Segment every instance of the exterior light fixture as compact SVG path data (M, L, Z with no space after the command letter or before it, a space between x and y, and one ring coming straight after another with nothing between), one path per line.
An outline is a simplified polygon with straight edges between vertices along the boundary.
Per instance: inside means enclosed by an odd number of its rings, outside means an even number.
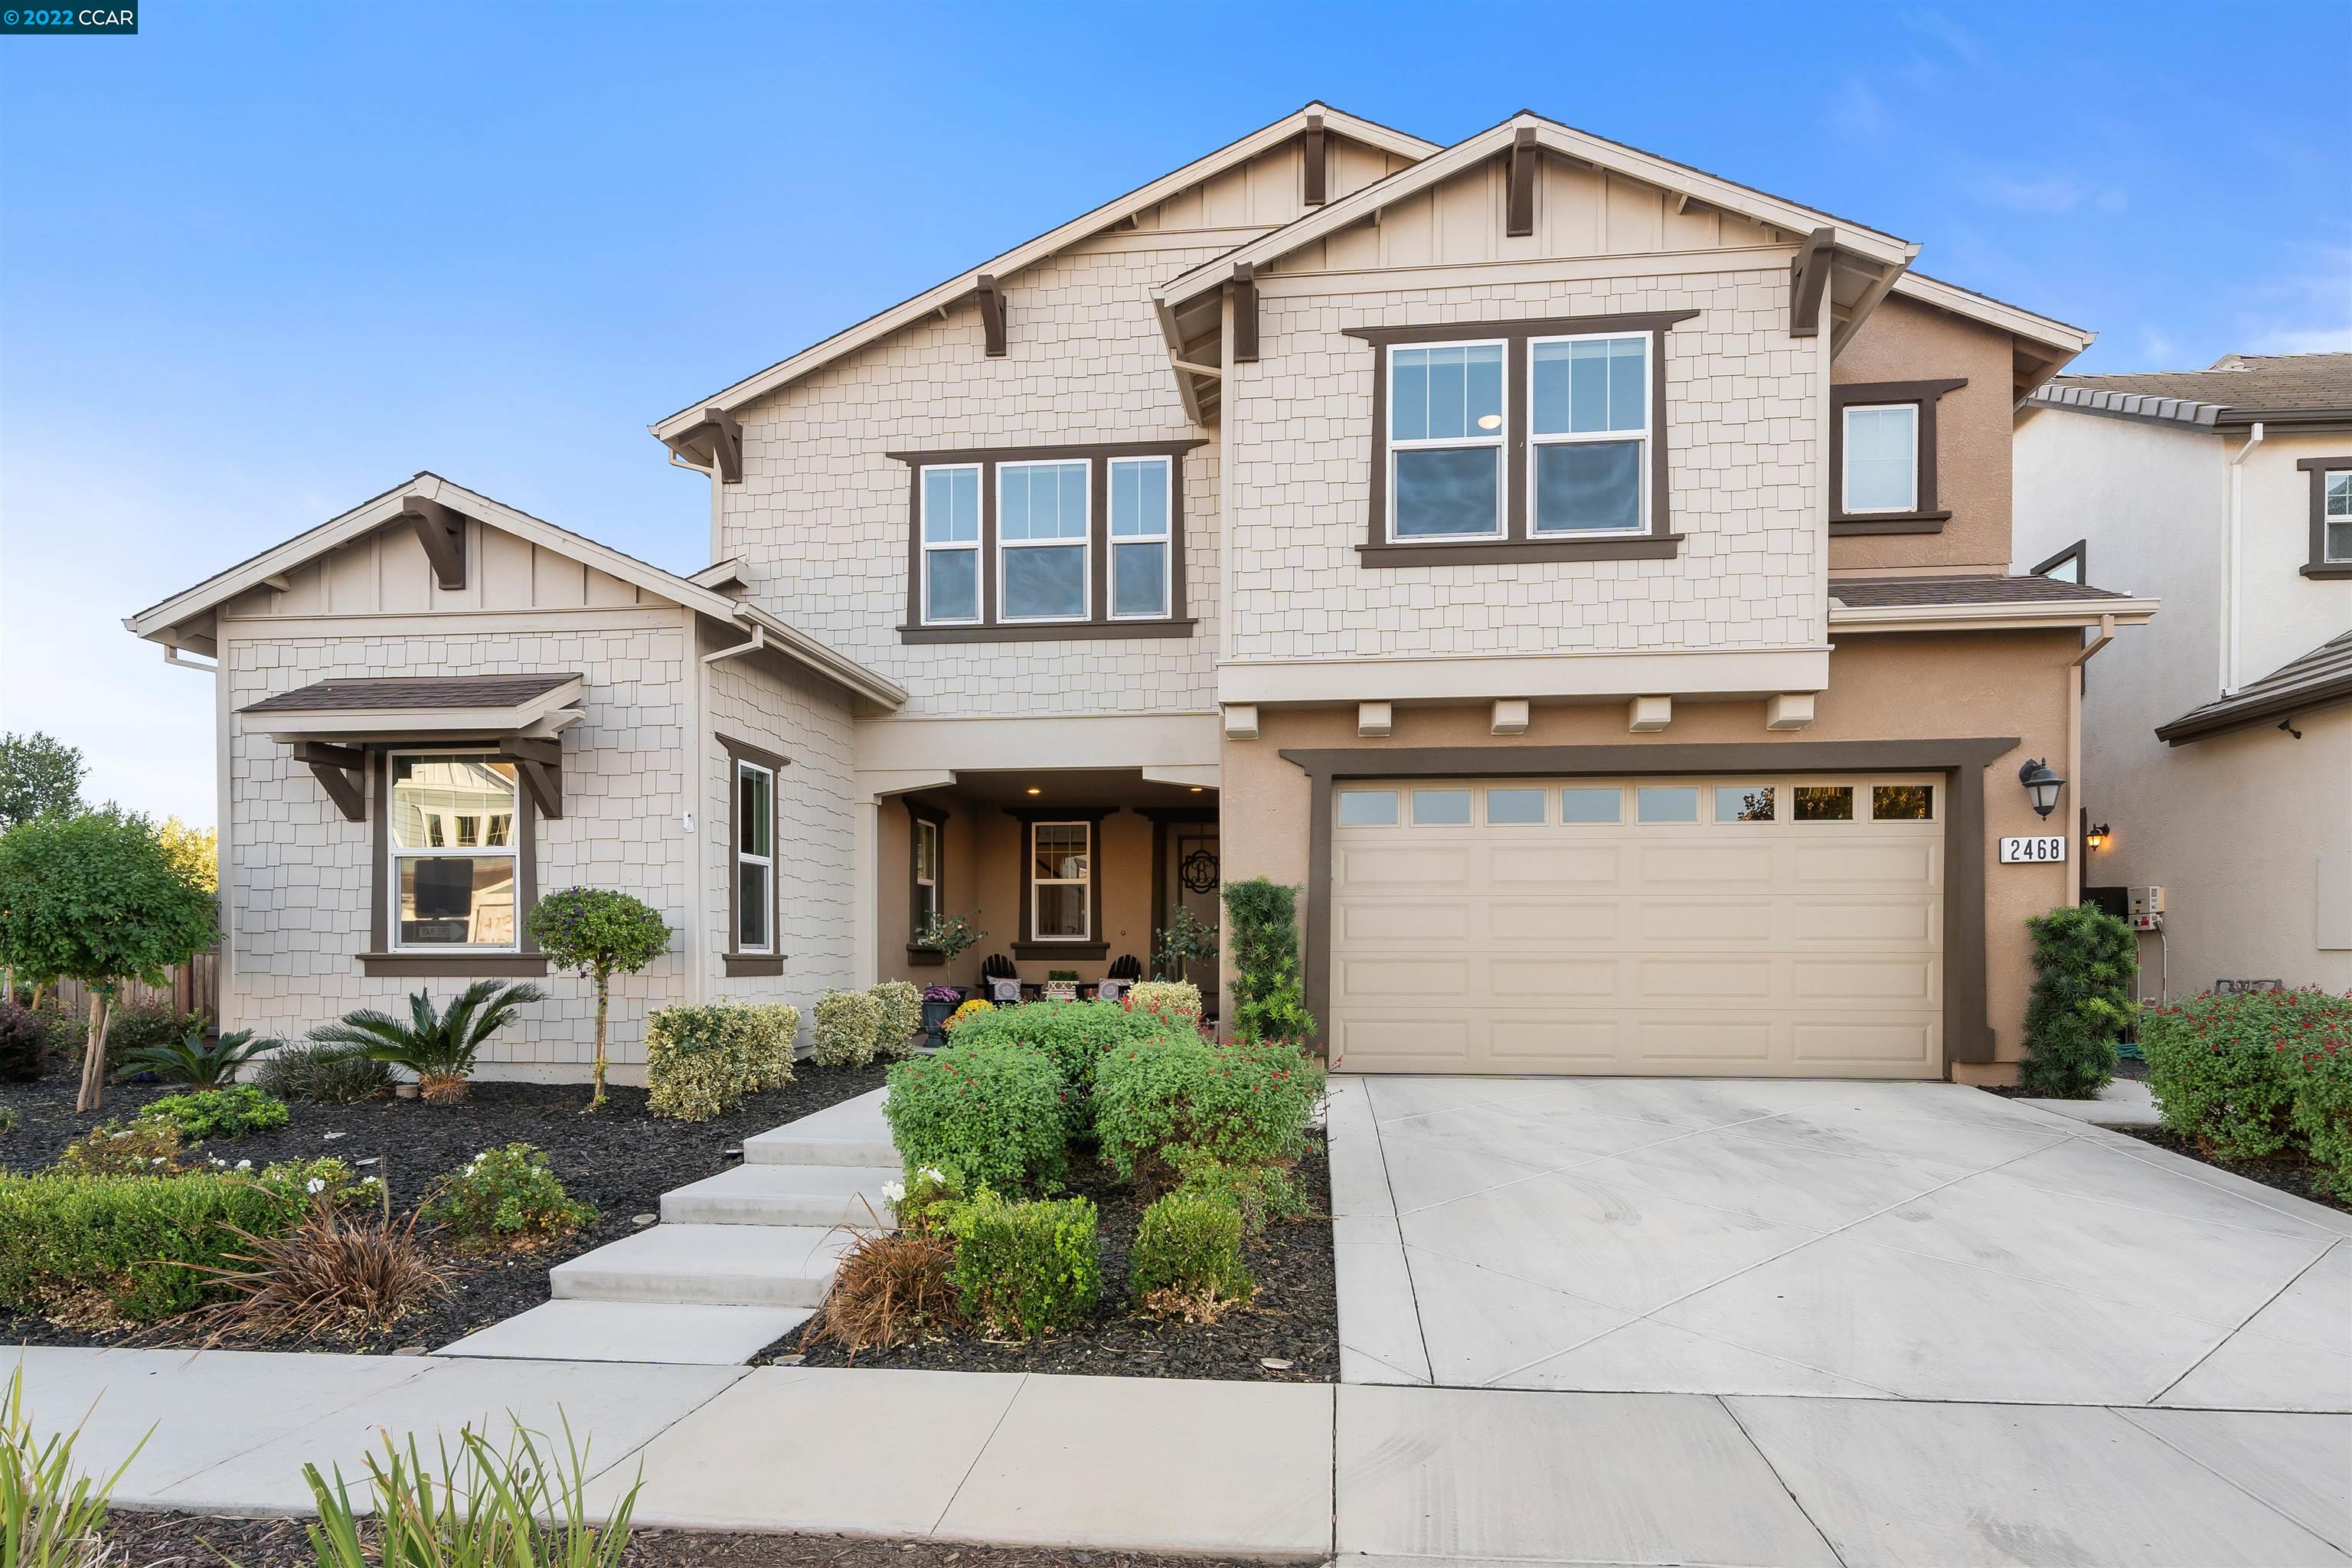
M1026 794L1034 796L1041 794L1041 788L1033 786L1026 789Z
M2084 841L2086 849L2094 853L2105 847L2110 836L2110 826L2105 823L2090 826L2085 835Z
M2046 819L2055 808L2060 792L2066 781L2043 760L2029 760L2020 768L2019 778L2038 815Z
M1204 793L1204 786L1191 786L1191 793Z

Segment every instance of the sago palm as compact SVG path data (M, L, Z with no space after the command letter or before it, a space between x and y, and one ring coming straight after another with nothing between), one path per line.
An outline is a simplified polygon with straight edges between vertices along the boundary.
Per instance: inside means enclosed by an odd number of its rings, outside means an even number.
M545 999L542 990L527 983L503 984L487 978L471 984L441 1012L435 1012L428 991L411 994L411 1017L404 1022L379 1010L364 1009L347 1014L341 1021L312 1030L311 1040L330 1047L334 1058L364 1057L406 1068L417 1075L421 1098L431 1103L451 1103L465 1098L480 1047L526 1005Z
M149 1072L163 1082L215 1088L236 1082L242 1066L277 1047L279 1041L256 1037L253 1030L227 1031L208 1046L201 1027L190 1030L182 1040L141 1047L128 1053L114 1076L118 1082Z

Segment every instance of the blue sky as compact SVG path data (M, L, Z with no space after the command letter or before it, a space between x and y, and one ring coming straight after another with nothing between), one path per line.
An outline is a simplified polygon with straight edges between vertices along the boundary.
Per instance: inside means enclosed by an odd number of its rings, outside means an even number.
M1528 109L1922 242L1919 268L2100 332L2079 369L2201 367L2223 352L2352 349L2352 153L2338 85L2352 6L2303 5L221 5L152 0L137 38L0 38L0 724L55 731L89 753L94 795L205 823L214 817L212 677L169 668L119 618L426 468L674 569L704 563L706 483L667 466L647 422L1316 98L1444 142Z

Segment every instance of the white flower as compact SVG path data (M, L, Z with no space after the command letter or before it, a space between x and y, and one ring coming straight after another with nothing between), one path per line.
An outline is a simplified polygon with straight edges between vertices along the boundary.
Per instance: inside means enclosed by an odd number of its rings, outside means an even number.
M373 1174L361 1178L360 1185L377 1184L379 1179Z
M882 1184L880 1191L886 1201L895 1205L902 1201L906 1194L906 1187L903 1182L890 1181Z
M166 1163L164 1157L155 1157L151 1160L151 1165L155 1166L159 1166L163 1165Z
M252 1163L250 1159L247 1159L238 1161L235 1168L241 1171L252 1169Z
M323 1191L326 1184L322 1178L312 1177L306 1184L306 1193L312 1194L316 1194Z
M926 1166L918 1169L917 1174L935 1184L945 1184L946 1179L942 1171L937 1168Z

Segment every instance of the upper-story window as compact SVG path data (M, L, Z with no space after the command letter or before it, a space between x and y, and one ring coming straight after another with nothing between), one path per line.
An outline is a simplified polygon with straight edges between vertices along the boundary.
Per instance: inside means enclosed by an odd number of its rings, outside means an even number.
M1846 514L1913 512L1917 507L1919 406L1915 404L1849 405L1843 410L1843 497Z
M1670 559L1679 548L1670 518L1665 334L1697 311L1679 311L1346 331L1371 344L1378 357L1366 541L1357 551L1360 566L1381 568L1591 559Z
M1832 534L1937 532L1952 512L1939 506L1937 491L1937 418L1939 401L1947 393L1967 385L1965 378L1922 382L1832 384L1831 449Z
M2309 560L2300 570L2305 576L2318 578L2352 578L2352 455L2302 458L2296 466L2308 472L2310 480Z
M1185 614L1182 457L1200 440L887 454L912 468L908 560L908 615L900 637L909 643L1190 636L1196 623Z
M1533 531L1537 534L1639 533L1646 528L1645 479L1650 401L1648 393L1650 335L1540 339L1530 342L1529 422L1532 445Z

